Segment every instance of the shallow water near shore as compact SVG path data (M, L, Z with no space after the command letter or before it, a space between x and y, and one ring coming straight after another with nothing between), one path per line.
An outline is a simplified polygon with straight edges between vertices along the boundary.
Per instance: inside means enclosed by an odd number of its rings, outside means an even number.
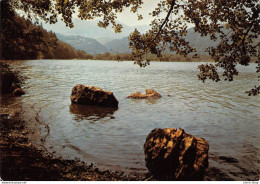
M196 78L198 73L197 66L201 63L166 63L152 62L150 66L141 69L132 62L68 60L33 60L15 62L11 64L12 68L20 71L21 75L28 77L22 86L27 94L20 98L24 112L24 117L29 121L36 118L40 123L42 138L38 140L38 144L43 144L47 151L66 158L91 162L102 168L119 170L144 174L148 172L145 166L143 147L146 137L153 128L183 128L186 132L208 140L210 145L209 156L209 167L206 172L205 180L259 180L260 150L260 117L259 112L260 96L251 97L244 93L258 83L255 71L256 64L252 64L248 67L238 67L240 72L233 82L222 81L217 83L209 81L203 83ZM71 89L77 84L94 85L113 92L119 103L119 109L84 107L71 105L70 98ZM126 99L127 95L137 91L143 92L148 88L154 89L162 95L162 99L148 100L136 100ZM49 126L48 130L45 125Z

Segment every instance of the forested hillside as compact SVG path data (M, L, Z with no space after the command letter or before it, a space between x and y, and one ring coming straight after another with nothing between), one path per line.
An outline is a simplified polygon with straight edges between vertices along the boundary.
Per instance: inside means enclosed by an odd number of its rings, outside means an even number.
M70 45L63 42L59 40L53 32L48 32L40 25L33 24L31 21L27 20L23 17L20 17L8 8L1 6L1 47L0 45L1 52L1 59L64 59L71 59L78 58L85 59L89 59L93 58L84 51L73 49Z

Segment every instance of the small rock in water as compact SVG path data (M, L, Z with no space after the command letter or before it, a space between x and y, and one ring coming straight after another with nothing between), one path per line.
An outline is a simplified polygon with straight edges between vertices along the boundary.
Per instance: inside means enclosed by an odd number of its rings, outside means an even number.
M25 92L20 88L18 88L14 90L13 93L14 96L20 96L25 94Z
M126 98L137 99L141 99L152 98L156 99L154 98L161 98L161 95L157 92L154 90L150 89L146 89L146 94L145 94L138 92L133 93Z
M145 157L146 165L150 172L157 178L161 180L193 180L200 179L203 175L204 169L208 167L208 155L209 145L207 141L202 138L198 138L186 133L185 133L183 129L178 130L174 128L168 128L162 129L158 128L151 131L147 137L144 146Z

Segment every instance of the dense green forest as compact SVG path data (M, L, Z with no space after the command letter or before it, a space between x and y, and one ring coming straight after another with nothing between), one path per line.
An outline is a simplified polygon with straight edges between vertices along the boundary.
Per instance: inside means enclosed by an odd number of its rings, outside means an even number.
M83 59L92 59L94 57L81 50L76 50L69 45L59 40L53 32L48 32L44 30L42 26L27 20L23 17L18 16L17 14L12 11L8 11L8 8L1 7L1 59L9 59L13 60L18 59L76 59L74 58Z

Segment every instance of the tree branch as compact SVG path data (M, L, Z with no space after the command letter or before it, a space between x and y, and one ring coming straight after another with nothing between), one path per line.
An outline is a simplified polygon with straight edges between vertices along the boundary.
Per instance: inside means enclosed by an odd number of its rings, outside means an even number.
M252 21L249 27L244 35L242 42L243 43L243 47L245 47L244 44L246 37L253 26L255 22L255 21L259 15L260 11L259 9L255 11L254 10L252 17Z
M158 32L153 40L153 41L156 40L159 35L160 35L161 31L166 23L168 22L169 18L170 15L172 11L175 4L175 0L173 0L171 4L171 6L164 21L160 27Z
M254 23L255 19L256 18L254 18L251 23L249 27L244 35L242 42L243 43L243 47L245 47L244 44L246 37L251 29Z

